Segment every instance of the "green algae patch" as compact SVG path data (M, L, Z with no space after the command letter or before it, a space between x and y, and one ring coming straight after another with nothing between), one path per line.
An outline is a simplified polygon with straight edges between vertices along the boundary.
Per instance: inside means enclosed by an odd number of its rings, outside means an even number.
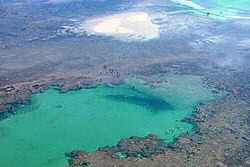
M193 125L182 121L184 118L189 117L192 113L194 108L199 102L211 100L215 98L209 89L203 86L200 78L196 76L184 76L170 75L165 78L166 82L159 84L154 88L146 84L143 80L135 79L130 79L124 84L112 87L104 86L100 86L96 88L78 90L65 93L59 93L58 90L52 88L42 93L38 94L32 96L30 105L20 108L17 115L5 119L0 122L0 166L17 167L40 167L44 166L49 167L65 166L67 162L64 153L77 149L83 149L87 151L95 151L99 148L108 145L112 146L117 144L119 140L133 136L138 136L142 137L152 133L162 138L166 139L166 144L170 143L177 137L184 133L193 133Z

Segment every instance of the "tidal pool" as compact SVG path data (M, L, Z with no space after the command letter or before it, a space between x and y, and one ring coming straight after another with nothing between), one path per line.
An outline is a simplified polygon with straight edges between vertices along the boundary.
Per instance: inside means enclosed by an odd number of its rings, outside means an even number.
M38 94L32 96L30 104L20 108L16 115L5 119L0 122L0 166L7 167L40 167L44 166L49 167L65 166L67 161L64 154L75 149L84 149L87 151L94 151L103 146L110 145L115 145L120 139L129 137L133 135L138 136L145 136L152 133L166 139L166 144L172 142L174 138L184 133L193 133L193 125L182 121L181 120L191 115L194 108L200 102L214 99L215 97L208 88L204 87L199 77L195 76L177 76L173 75L166 77L166 82L160 83L154 89L141 80L135 79L128 80L125 84L112 87L104 86L100 86L96 88L78 90L60 94L56 88L52 88L42 93Z

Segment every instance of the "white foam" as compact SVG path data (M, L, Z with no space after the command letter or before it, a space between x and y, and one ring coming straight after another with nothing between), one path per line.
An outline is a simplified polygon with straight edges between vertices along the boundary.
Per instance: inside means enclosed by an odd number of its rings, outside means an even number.
M231 16L226 16L227 18L236 19L249 20L250 20L250 16L241 16L237 15L233 15Z
M171 0L172 2L177 3L182 5L191 7L192 8L200 10L205 9L205 8L196 3L193 2L189 0Z

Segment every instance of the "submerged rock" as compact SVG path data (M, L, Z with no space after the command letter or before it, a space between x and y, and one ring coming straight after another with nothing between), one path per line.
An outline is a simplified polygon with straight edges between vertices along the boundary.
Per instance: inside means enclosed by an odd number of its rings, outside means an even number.
M67 161L69 162L69 166L88 166L89 163L84 160L84 157L88 154L85 151L81 150L75 150L69 153L66 153L65 156L71 158Z
M164 144L164 139L159 138L158 139L156 135L151 134L145 137L131 137L128 139L122 139L117 145L118 151L124 154L128 157L150 157L154 155L160 154L167 150L167 148Z
M108 146L99 149L97 153L101 155L103 156L101 157L107 156L113 159L119 159L119 154L125 155L125 158L134 158L143 157L147 158L151 157L155 155L163 154L164 152L168 150L167 147L164 142L166 140L157 137L156 135L151 134L145 137L141 137L133 136L127 139L123 139L119 141L117 145L112 147ZM82 166L86 166L90 165L90 164L87 159L93 155L82 150L76 150L69 153L64 154L71 159L68 160L69 164L69 167Z

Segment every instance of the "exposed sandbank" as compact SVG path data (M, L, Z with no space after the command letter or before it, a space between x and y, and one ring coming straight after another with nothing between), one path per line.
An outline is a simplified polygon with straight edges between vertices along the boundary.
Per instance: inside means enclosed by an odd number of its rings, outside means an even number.
M159 26L153 23L152 19L148 13L142 12L128 12L130 13L125 13L117 14L89 20L83 23L79 26L79 30L85 30L87 33L92 34L110 36L123 40L128 41L141 41L154 39L159 37L160 35Z

